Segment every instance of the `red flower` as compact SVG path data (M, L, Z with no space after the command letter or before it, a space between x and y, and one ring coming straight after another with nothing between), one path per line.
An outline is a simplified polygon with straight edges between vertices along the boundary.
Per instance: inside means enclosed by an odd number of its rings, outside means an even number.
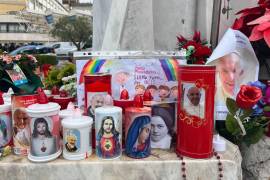
M210 56L212 52L210 48L206 46L201 46L203 45L200 46L196 49L194 55L193 53L194 57L209 57Z
M258 88L253 86L246 85L242 85L240 90L236 98L236 102L239 107L243 109L249 109L253 107L262 97L262 93L261 89Z
M201 40L200 31L195 31L192 39L193 39L193 41L197 42L201 42Z
M205 64L205 63L207 59L211 54L212 53L211 49L207 46L207 41L205 40L201 40L201 36L199 31L195 31L193 36L191 40L188 40L182 36L177 36L178 44L178 50L185 49L186 51L187 57L186 55L187 63L190 64Z

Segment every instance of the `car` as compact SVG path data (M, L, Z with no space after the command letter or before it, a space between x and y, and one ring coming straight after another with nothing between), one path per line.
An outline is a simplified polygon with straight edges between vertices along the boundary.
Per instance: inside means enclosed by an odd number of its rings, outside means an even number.
M26 45L28 46L23 46L9 53L10 55L15 56L19 54L53 54L55 53L54 48L50 47L51 46L39 45Z
M50 46L55 49L55 54L56 52L57 56L69 56L67 55L71 52L77 51L77 47L71 42L57 42L53 43L47 44L47 46Z

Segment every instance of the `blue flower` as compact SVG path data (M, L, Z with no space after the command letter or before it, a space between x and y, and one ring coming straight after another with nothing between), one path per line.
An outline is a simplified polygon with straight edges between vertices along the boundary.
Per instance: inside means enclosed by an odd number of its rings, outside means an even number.
M264 93L266 89L266 85L263 83L259 81L255 81L253 82L249 82L248 85L254 86L260 88L263 93Z

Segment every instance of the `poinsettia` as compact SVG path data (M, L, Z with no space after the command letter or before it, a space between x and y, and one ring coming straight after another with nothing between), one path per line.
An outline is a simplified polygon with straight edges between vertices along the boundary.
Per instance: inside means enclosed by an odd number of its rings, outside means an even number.
M232 27L234 29L239 30L249 37L250 41L257 41L263 39L264 39L268 46L269 48L270 46L270 0L260 0L258 1L258 5L257 7L249 8L244 9L238 12L237 15L241 14L240 18L236 19Z
M205 64L206 61L209 56L211 55L212 51L207 45L209 43L205 40L201 40L201 35L199 31L195 31L195 32L192 39L190 40L187 39L181 35L179 36L177 36L178 44L178 48L179 50L184 49L186 50L186 55L187 63L190 64Z

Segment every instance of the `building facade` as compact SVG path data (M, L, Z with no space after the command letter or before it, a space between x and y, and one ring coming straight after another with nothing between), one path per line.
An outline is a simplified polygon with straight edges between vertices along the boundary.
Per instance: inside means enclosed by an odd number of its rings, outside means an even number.
M59 17L73 15L78 15L91 16L90 7L89 8L89 13L84 13L87 11L82 11L83 13L75 11L70 11L72 10L72 6L78 4L78 0L0 0L0 43L6 43L13 42L17 43L30 42L40 42L57 41L57 39L53 38L48 34L51 28L51 23L56 22Z

